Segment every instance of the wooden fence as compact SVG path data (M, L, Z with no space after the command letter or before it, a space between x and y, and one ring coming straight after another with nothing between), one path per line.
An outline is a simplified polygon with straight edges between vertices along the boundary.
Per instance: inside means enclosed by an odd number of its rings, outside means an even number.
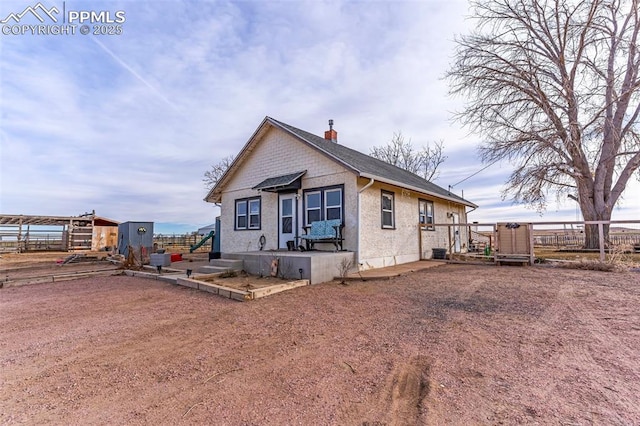
M640 220L613 220L611 221L584 221L562 222L549 221L541 222L520 222L529 229L528 236L530 240L529 245L532 251L536 248L542 248L560 250L577 250L583 248L585 244L585 236L584 229L585 225L597 225L599 236L599 246L597 250L601 261L604 261L606 252L619 248L630 249L640 253ZM446 227L449 238L447 252L455 253L454 247L461 244L456 244L452 236L456 235L455 229L465 229L464 235L469 240L462 243L462 252L492 253L496 250L498 223L476 223L441 223L433 224L434 227ZM605 239L604 228L609 225L609 236Z

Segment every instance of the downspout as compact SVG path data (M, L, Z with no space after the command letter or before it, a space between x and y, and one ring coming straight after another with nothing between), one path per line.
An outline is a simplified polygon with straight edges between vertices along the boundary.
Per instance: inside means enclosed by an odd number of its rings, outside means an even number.
M464 219L464 223L468 223L469 222L468 218L468 214L476 210L479 207L475 206L477 207L473 207L471 210L467 211L466 210L466 206L464 209L465 215Z
M361 230L360 232L361 225L361 193L367 189L374 184L375 180L374 178L370 178L370 180L365 186L358 190L357 199L357 221L358 219L357 228L357 238L356 261L356 265L360 271L360 261L361 239Z
M467 228L467 245L468 243L467 251L471 250L470 249L472 238L472 229L471 225L469 225L465 228ZM464 223L469 223L468 214L472 212L478 208L477 206L470 209L472 210L466 211L466 207L464 207L465 216L464 219Z

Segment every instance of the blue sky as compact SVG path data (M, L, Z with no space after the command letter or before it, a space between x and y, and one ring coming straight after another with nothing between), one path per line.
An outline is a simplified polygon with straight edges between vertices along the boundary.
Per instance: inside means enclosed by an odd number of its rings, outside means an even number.
M154 221L156 232L189 232L212 222L218 209L204 201L203 173L222 158L237 153L266 115L322 136L329 118L334 119L341 143L367 154L372 146L387 144L399 130L416 145L443 140L448 158L436 183L445 188L483 168L476 154L479 139L451 121L452 112L462 108L461 100L449 97L444 74L452 60L454 35L470 31L467 1L460 0L324 2L270 1L225 2L159 1L41 1L43 7L69 11L124 12L121 35L79 34L62 35L0 34L0 214L76 215L94 209L98 215L121 221ZM501 189L511 165L498 163L453 189L481 207L468 218L477 221L578 219L574 202L551 202L545 215L501 199ZM640 185L635 181L614 213L614 219L636 219L640 208ZM0 20L38 2L1 1ZM25 15L20 24L39 24L34 17Z

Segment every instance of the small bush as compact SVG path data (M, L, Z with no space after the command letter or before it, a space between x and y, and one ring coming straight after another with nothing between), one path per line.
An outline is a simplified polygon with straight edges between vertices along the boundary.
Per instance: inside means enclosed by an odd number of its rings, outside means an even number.
M339 276L341 280L341 284L346 285L347 285L346 281L350 271L351 270L353 266L353 262L347 258L343 258L341 262L338 266L338 270Z

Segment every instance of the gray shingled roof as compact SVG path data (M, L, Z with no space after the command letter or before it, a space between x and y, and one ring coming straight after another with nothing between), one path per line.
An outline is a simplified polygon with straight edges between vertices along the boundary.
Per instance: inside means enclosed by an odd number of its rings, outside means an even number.
M274 177L268 178L256 185L251 189L258 190L266 190L283 187L290 185L306 173L306 170L297 172L290 174Z
M268 121L305 141L331 157L341 162L359 175L370 176L389 183L394 182L421 190L427 193L464 204L473 207L477 207L475 204L456 195L439 186L412 173L335 142L328 141L323 138L274 119L267 116Z

